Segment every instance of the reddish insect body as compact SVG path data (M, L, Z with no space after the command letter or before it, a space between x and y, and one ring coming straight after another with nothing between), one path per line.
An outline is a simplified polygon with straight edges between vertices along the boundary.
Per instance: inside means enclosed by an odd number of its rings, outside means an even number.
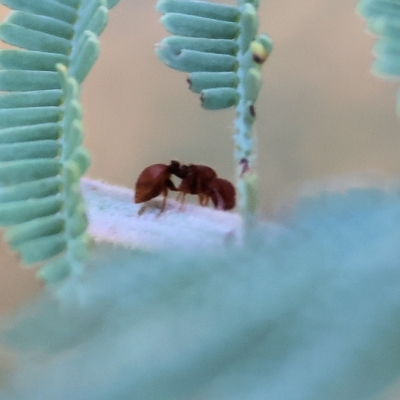
M221 210L230 210L234 208L236 204L236 192L235 188L232 183L227 180L221 178L217 178L212 181L206 193L213 203L215 208Z
M180 175L180 163L176 161L171 161L170 165L162 164L154 164L147 167L142 171L137 180L135 186L135 193L134 202L139 203L146 202L162 194L163 198L161 207L161 211L165 209L167 195L169 190L176 191L177 189L171 179L172 174ZM145 207L138 212L141 213L144 211Z
M236 203L236 194L234 186L228 181L222 178L218 178L216 172L208 166L195 164L183 165L176 161L171 161L170 165L162 164L154 164L144 169L138 177L135 187L135 195L134 202L139 203L146 202L162 194L163 198L161 209L161 213L165 208L167 195L169 190L180 192L177 198L183 206L186 194L198 195L200 205L204 206L208 205L210 198L215 208L222 210L230 210L234 208ZM182 179L177 189L171 179L171 175L174 175ZM145 210L146 206L145 204L138 213L141 214Z
M198 195L200 205L203 205L204 199L204 194L207 190L212 181L217 177L216 172L211 168L207 166L190 164L189 166L183 165L181 168L181 176L182 180L178 188L179 194L176 200L180 199L182 204L183 204L186 194Z
M218 178L216 173L212 168L202 165L189 164L191 165L181 167L181 175L182 181L178 188L179 193L178 197L183 205L185 194L191 194L198 195L200 205L204 206L208 205L209 200L211 200L216 208L222 210L230 210L234 208L236 203L236 192L234 186L228 181L222 178Z

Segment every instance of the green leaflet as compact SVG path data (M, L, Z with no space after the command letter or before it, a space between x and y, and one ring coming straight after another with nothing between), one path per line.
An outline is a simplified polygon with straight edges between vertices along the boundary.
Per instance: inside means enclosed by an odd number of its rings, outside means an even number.
M108 16L108 9L104 6L105 2L104 0L93 0L82 4L78 11L79 17L75 25L75 34L76 38L80 38L81 35L86 31L91 32L96 35L99 35L103 30L105 28Z
M240 31L237 23L228 22L207 18L190 15L174 13L169 13L161 18L161 21L168 31L176 35L191 37L195 37L215 39L235 39Z
M81 0L58 0L59 3L70 6L74 8L78 7L80 3Z
M25 13L26 12L13 11L8 17L7 21L11 24L19 26L24 27L31 30L41 32L54 36L62 38L67 39L67 40L73 36L74 32L73 26L60 20L41 15Z
M15 92L0 96L0 110L9 109L25 108L40 107L49 107L57 105L58 106L60 105L62 97L62 92L58 88L53 90L48 90L28 92ZM0 141L1 144L1 138Z
M178 54L173 53L169 47L158 47L158 55L163 61L167 65L177 70L188 72L228 72L237 70L238 64L236 57L224 54L218 54L184 49Z
M85 208L81 202L79 202L79 204L75 207L73 215L72 214L68 220L68 223L66 227L67 231L68 234L73 237L77 237L81 235L86 231L87 223Z
M0 187L0 203L6 203L35 198L44 198L50 196L56 195L61 189L62 185L61 176L54 176L56 177L45 178L13 185L5 187Z
M52 261L47 263L39 270L37 274L38 278L45 280L49 283L54 283L58 282L67 277L71 274L71 264L68 258L62 256L61 258L57 258ZM76 273L82 271L72 271Z
M0 50L0 67L5 70L16 70L39 71L55 71L55 65L59 63L66 65L69 61L67 56L62 54L58 54L34 51L10 50Z
M55 53L67 55L71 52L71 44L69 40L45 33L20 26L12 24L8 22L0 27L0 37L3 41L12 45L16 45L29 50L51 53Z
M83 127L81 123L77 120L73 120L72 123L68 124L64 121L64 127L68 128L68 137L64 145L64 154L66 158L70 158L70 157L82 143L83 141Z
M157 5L157 9L161 14L172 13L177 13L189 15L193 15L201 17L213 19L230 22L237 22L240 17L240 12L237 7L232 6L199 1L177 0L168 0L166 1L160 1Z
M0 163L0 186L8 186L21 183L55 176L61 173L62 167L60 160L54 159L35 159L31 160L21 160L4 162Z
M116 0L0 0L1 3L13 10L0 26L0 39L18 49L0 49L0 100L0 226L7 226L5 238L20 255L24 263L46 262L37 273L39 277L49 282L55 282L69 275L81 273L88 252L87 221L83 200L80 193L79 180L90 164L88 152L82 147L83 136L82 111L79 99L80 84L88 74L99 54L99 35L107 25L109 8L118 4Z
M206 109L212 110L216 110L230 107L238 103L239 99L239 94L237 90L232 88L227 87L204 89L201 92L201 100L202 106Z
M54 158L58 156L61 150L61 144L54 140L42 140L40 141L28 142L5 144L0 145L0 162L26 159L43 158Z
M70 58L71 60L70 72L73 77L79 82L83 82L93 65L97 59L99 54L99 43L97 39L97 36L90 32L85 31L82 36L79 42L77 47L79 51L72 53Z
M59 107L51 106L45 106L47 107L9 108L0 111L0 128L7 128L15 126L32 125L50 122L55 122L59 121L61 113ZM1 77L1 71L0 74Z
M44 123L42 124L13 127L12 128L0 129L0 144L7 143L27 142L31 141L42 140L55 140L59 138L61 134L61 125L58 123Z
M377 0L361 0L357 5L358 12L366 18L368 29L378 37L377 43L374 47L374 52L376 59L372 66L373 72L382 77L395 77L400 76L400 6L397 1ZM400 91L399 91L397 107L399 117L400 115Z
M197 38L177 36L170 36L163 39L158 45L158 50L162 48L169 48L169 51L178 56L180 52L185 49L197 51L202 52L220 54L227 54L232 56L236 56L238 49L238 45L235 41L224 39L213 39Z
M34 71L18 70L4 70L0 71L0 91L28 91L47 90L58 89L59 87L58 77L56 72L42 71Z
M7 226L19 224L45 216L58 213L62 207L62 200L58 194L57 195L49 197L35 199L31 199L15 202L5 203L0 205L0 224L3 226Z
M47 259L57 255L63 252L67 249L67 243L65 239L65 235L62 233L51 235L42 237L29 241L24 242L15 246L21 257L23 263L28 264L39 262Z
M194 72L189 74L187 81L188 81L190 90L196 93L201 93L201 91L205 89L216 88L222 87L223 88L236 88L239 82L236 73L232 72L206 72L203 71L199 72Z
M82 264L73 264L71 272L71 263L68 257L65 255L54 259L48 262L38 271L37 276L42 279L45 279L47 282L52 283L57 282L66 277L72 273L78 276L82 271ZM86 235L81 235L76 238L69 243L71 250L77 257L81 259L85 259L88 254L89 240Z
M1 0L2 4L12 9L29 13L34 14L51 17L70 24L73 24L76 18L76 10L74 6L66 5L62 4L57 1L47 0L36 1L26 0Z
M65 229L65 223L60 215L52 214L52 215L40 218L37 218L10 228L5 235L5 239L13 246L42 237L60 233Z

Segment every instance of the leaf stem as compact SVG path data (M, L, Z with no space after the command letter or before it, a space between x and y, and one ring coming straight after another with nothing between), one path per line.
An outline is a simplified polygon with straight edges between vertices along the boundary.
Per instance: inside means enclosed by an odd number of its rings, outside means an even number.
M257 20L255 12L252 19L248 11L255 11L255 7L247 2L242 0L238 0L238 4L242 9L242 13L240 34L237 40L239 49L237 57L239 62L239 68L237 72L239 80L238 90L240 98L236 108L236 118L235 123L236 133L234 137L235 146L236 181L238 196L238 204L239 210L244 219L248 223L252 223L257 205L257 174L255 169L256 155L253 132L252 127L255 120L255 110L254 106L250 100L247 92L246 77L251 66L247 59L250 41L254 39Z
M255 215L257 208L258 197L256 163L256 139L252 128L256 118L255 102L261 87L261 78L260 67L265 61L272 48L272 41L265 35L256 36L258 25L257 9L258 5L258 0L237 0L241 12L240 27L240 34L237 39L238 49L238 68L237 75L239 79L238 90L240 98L236 108L236 117L235 124L236 132L234 137L235 147L236 181L239 211L243 217L246 225L253 225L255 221Z

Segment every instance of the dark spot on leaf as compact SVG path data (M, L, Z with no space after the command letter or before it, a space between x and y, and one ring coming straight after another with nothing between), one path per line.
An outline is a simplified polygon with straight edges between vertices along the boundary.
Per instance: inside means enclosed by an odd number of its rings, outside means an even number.
M264 59L257 54L253 53L253 61L258 64L264 64L262 63L266 60Z
M249 112L252 117L256 117L256 112L255 107L253 104L249 106Z
M240 175L243 176L248 170L249 172L250 166L249 168L249 163L248 159L244 158L242 158L239 163L241 166L242 164L242 170Z

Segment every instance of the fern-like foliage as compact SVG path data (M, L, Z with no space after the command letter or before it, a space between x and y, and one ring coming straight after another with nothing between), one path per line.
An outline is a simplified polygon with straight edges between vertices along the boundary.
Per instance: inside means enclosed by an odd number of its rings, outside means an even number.
M382 77L400 77L400 0L360 0L357 6L359 13L365 17L367 21L369 30L374 34L378 36L378 40L374 47L374 52L377 57L371 69L377 74ZM399 91L397 111L400 116L400 93Z
M259 0L238 0L237 6L219 4L201 0L159 0L156 7L163 15L160 22L174 35L163 39L157 48L158 57L169 67L189 73L188 80L190 89L196 93L200 93L201 103L205 109L217 110L236 106L236 119L235 152L238 198L239 209L244 217L253 217L256 210L256 203L255 142L252 132L252 127L256 117L255 105L261 86L261 76L260 67L266 60L272 49L272 40L266 35L262 34L257 37L258 23L257 9ZM247 222L253 218L246 218Z
M57 281L72 273L80 273L87 250L86 221L83 202L79 189L79 180L89 165L89 156L82 146L83 132L81 120L82 114L79 101L80 85L97 59L99 51L98 36L106 26L109 9L119 1L93 0L1 0L2 4L14 10L0 27L0 39L18 48L0 51L0 91L6 92L0 95L0 226L9 227L4 237L20 255L23 263L28 264L47 261L37 274L48 282Z
M247 100L254 103L257 97L261 81L259 70L259 65L263 63L271 50L271 43L268 37L261 35L256 39L258 24L254 2L246 1L238 7L196 0L160 0L157 5L157 10L164 14L161 20L166 29L175 35L164 39L157 48L157 53L160 59L167 65L175 69L189 73L188 82L192 91L201 95L201 105L207 109L222 109L237 105L241 99L240 86L244 84L251 94L247 93Z

